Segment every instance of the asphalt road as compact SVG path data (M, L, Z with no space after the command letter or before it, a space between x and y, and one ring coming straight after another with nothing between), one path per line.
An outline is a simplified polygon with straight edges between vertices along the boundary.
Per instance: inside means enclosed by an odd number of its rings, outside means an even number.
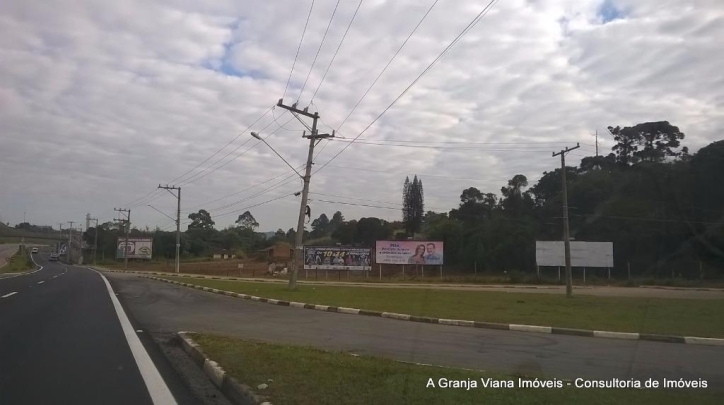
M348 351L354 353L389 357L399 360L499 372L565 378L631 378L706 379L712 389L724 389L724 347L619 340L467 328L399 321L381 318L330 313L272 305L209 293L125 274L106 273L115 290L137 321L153 333L167 333L181 330L221 334L246 339L316 346L321 348Z
M119 313L120 304L115 304L106 283L100 274L88 269L46 261L36 253L36 261L45 268L31 274L0 280L0 404L192 404L199 403L165 361L157 346L142 332L136 333L137 326Z

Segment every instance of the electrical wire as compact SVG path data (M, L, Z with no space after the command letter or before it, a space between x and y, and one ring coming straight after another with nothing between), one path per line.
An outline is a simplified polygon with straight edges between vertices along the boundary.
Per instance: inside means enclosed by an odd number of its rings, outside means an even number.
M449 50L487 14L498 1L499 0L491 0L488 4L463 30L411 83L366 127L349 143L329 160L322 165L315 173L319 172L342 153L350 146L376 122L414 86Z
M534 152L539 153L542 151L546 151L550 150L550 147L542 147L534 149L529 148L523 149L524 148L500 149L486 149L479 147L449 147L433 145L421 145L399 144L392 144L373 142L357 141L356 144L379 146L393 147L416 148L443 150L460 150L483 151L490 151L497 152L504 151L527 152ZM352 143L351 141L335 139L330 137L330 141L339 142L347 142Z
M331 25L341 0L337 0L337 2L334 9L319 46L308 73L302 87L300 91L299 97L297 99L297 103L301 97L303 93L312 71L322 48Z
M315 0L312 0L311 5L309 11L299 43L289 75L282 98L282 100L285 96L291 80L292 74L296 64L301 46L306 32L309 21L314 5Z
M426 18L438 2L440 0L435 0L422 17L400 46L374 80L362 96L357 102L349 113L342 122L337 128L337 132L342 127L364 99L380 78L392 63L398 55Z
M309 105L313 104L313 102L327 75L332 65L335 60L338 53L349 31L362 4L363 0L360 0L356 9L339 43L337 48L334 53L332 58L329 63L320 81L311 98Z

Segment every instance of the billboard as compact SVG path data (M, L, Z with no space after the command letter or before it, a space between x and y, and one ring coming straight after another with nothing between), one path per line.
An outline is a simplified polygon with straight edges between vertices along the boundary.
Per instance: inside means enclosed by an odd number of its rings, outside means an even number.
M126 241L125 237L119 237L117 243L117 251L116 258L120 259L124 258L124 248L126 249L127 257L131 259L152 259L152 238L128 238L128 246L126 246Z
M410 264L439 265L443 265L443 242L439 241L411 241L376 241L376 263L381 264Z
M371 269L371 250L367 248L357 248L338 246L326 247L328 246L304 246L304 270L351 270L362 271Z
M570 241L571 261L571 266L576 267L613 267L613 242L596 242ZM536 241L536 262L538 266L565 266L564 241Z

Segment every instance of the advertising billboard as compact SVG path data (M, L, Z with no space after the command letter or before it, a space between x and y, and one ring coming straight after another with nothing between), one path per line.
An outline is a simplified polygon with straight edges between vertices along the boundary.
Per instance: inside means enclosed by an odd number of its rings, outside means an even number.
M443 257L443 242L439 241L411 241L376 241L376 263L381 264L412 264L435 265L440 265L444 264Z
M613 258L613 242L596 242L570 241L571 267L614 267ZM539 266L565 266L564 241L536 241L536 264Z
M338 246L304 246L304 270L345 270L362 271L371 269L371 250L367 248L358 248Z
M128 238L128 244L126 247L126 241L125 237L119 237L117 243L117 253L116 258L120 259L124 258L124 249L126 250L128 259L152 259L152 238Z

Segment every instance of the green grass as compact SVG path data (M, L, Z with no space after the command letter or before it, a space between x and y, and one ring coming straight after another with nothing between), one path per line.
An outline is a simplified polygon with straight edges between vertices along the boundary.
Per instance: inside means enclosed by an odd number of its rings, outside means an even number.
M724 323L721 315L724 311L724 299L715 300L578 296L568 299L564 295L475 291L452 291L448 290L300 285L296 291L288 291L286 284L249 282L163 277L169 279L224 290L256 295L263 297L308 303L402 313L421 316L505 323L514 323L599 330L709 337L724 337Z
M12 273L23 272L35 269L35 265L34 264L27 255L24 257L16 253L11 258L10 262L0 268L0 273Z
M311 348L242 341L224 337L195 334L191 337L199 343L206 354L240 382L249 386L258 394L266 396L275 405L293 404L297 405L352 404L585 404L646 404L659 405L688 403L703 404L720 404L722 398L710 389L689 390L581 389L563 384L563 388L542 389L520 388L482 388L480 378L510 379L518 386L518 377L482 372L407 364L385 359L365 356L355 357L343 352L327 352ZM457 389L425 388L430 377L436 384L441 377L450 380L477 380L478 386L469 390ZM269 385L267 389L258 391L257 386L263 383Z

